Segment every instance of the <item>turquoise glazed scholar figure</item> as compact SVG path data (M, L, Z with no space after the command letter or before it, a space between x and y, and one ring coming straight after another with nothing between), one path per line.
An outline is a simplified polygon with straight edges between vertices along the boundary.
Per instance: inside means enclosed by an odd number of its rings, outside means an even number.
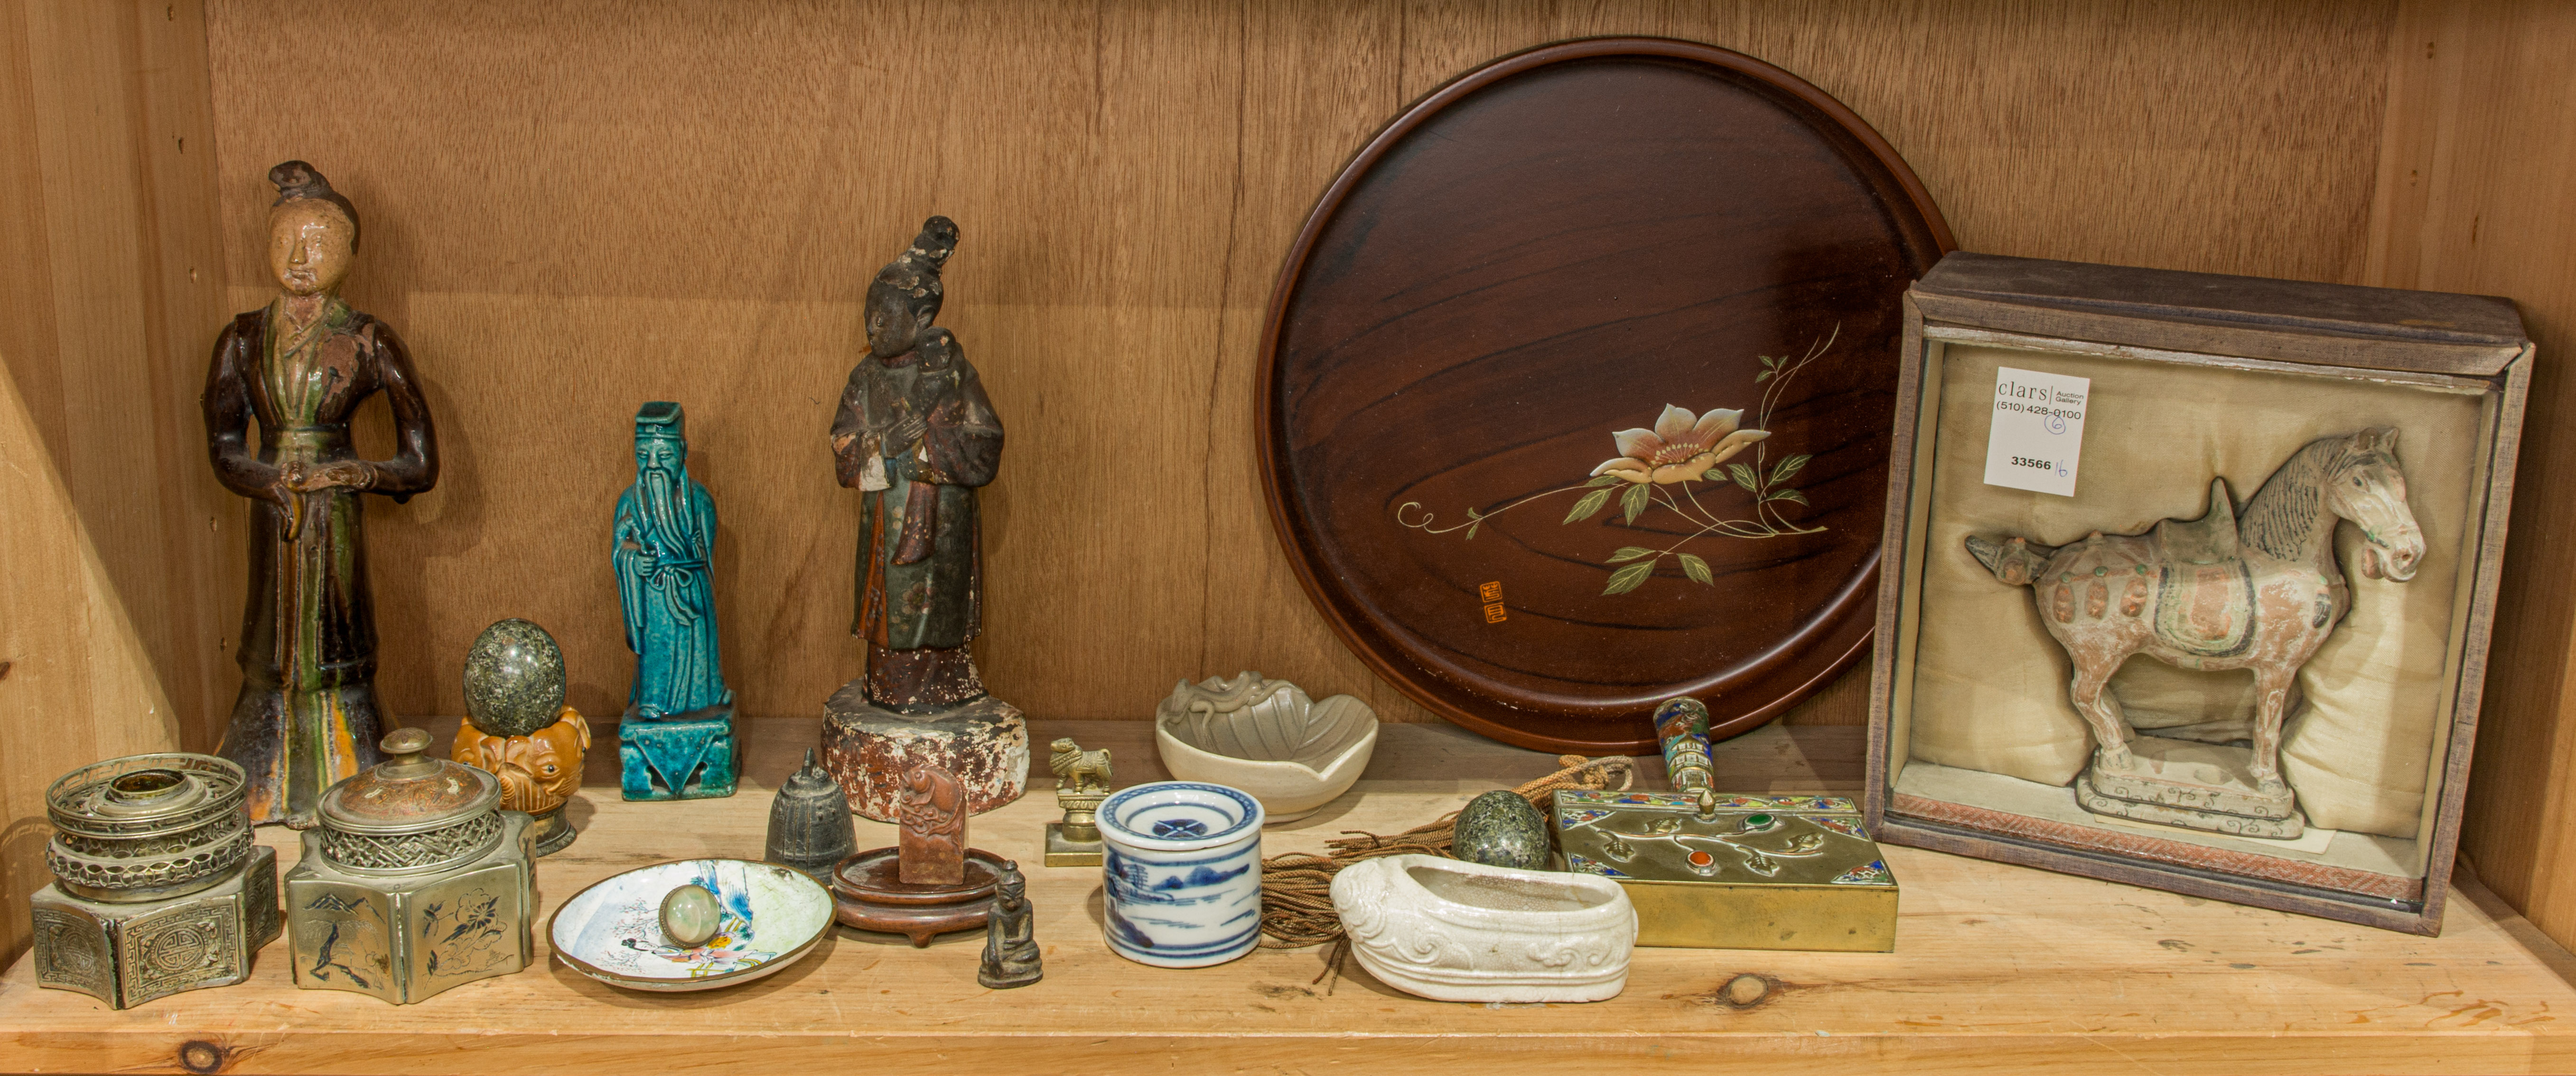
M628 646L639 662L619 731L623 797L629 801L726 797L735 791L740 759L733 730L733 695L722 679L710 570L717 520L708 491L687 474L683 411L677 402L650 402L638 411L635 427L636 480L617 502L612 559L618 581Z

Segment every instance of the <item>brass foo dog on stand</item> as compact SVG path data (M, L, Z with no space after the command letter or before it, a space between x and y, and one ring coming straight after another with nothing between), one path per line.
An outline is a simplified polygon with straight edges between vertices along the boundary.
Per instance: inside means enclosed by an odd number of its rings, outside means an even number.
M2306 825L2279 767L2283 722L2292 709L2297 673L2333 632L2351 606L2351 591L2335 561L2334 533L2340 520L2353 522L2366 541L2359 567L2365 576L2403 582L2413 577L2426 550L2395 454L2397 429L2378 426L2347 437L2322 438L2298 450L2239 511L2223 478L2212 481L2208 513L2197 521L2165 520L2144 534L2106 537L2099 530L2068 546L2048 548L2022 539L1966 538L1969 552L2006 584L2032 586L2043 624L2073 660L2071 698L2097 742L2094 761L2074 785L2079 804L2096 813L2244 836L2295 839ZM2254 671L2260 701L2249 750L2134 735L2106 684L2123 661L2142 652L2181 669Z

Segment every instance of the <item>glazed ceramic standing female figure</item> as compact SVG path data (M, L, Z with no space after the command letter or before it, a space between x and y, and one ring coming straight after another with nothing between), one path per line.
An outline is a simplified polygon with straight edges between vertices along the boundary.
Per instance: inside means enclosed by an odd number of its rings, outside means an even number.
M434 485L438 465L432 421L405 348L389 327L349 307L338 295L361 234L352 205L304 161L288 161L269 171L279 193L270 213L269 265L285 290L265 308L238 315L219 335L201 402L214 469L224 486L251 502L249 586L237 657L245 678L218 753L242 765L249 775L248 807L255 822L310 826L322 790L382 760L377 746L385 731L372 685L377 649L364 549L362 492L384 493L399 502ZM350 438L350 417L378 390L387 395L394 423L396 453L383 462L359 459Z

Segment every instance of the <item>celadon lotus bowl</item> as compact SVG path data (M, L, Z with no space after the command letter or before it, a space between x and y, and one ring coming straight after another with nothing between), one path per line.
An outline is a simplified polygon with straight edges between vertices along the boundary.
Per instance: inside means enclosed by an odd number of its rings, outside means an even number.
M671 992L711 989L751 981L780 971L811 951L833 924L834 905L830 892L810 876L784 865L733 859L700 859L660 863L615 875L575 894L551 918L547 932L556 957L577 971L611 985L635 990ZM659 918L663 901L675 888L693 883L713 891L719 908L719 930L705 945L677 946L665 935Z
M1260 802L1270 823L1292 821L1310 815L1348 790L1368 765L1377 739L1379 721L1371 708L1353 696L1339 695L1316 702L1291 681L1265 679L1259 672L1246 671L1231 679L1211 678L1196 685L1183 680L1157 708L1156 737L1161 760L1176 778L1228 786L1249 793Z

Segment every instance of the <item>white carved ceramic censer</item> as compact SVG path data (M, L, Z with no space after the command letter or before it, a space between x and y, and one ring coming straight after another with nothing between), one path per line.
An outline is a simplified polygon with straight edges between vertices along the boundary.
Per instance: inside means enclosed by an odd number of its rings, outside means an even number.
M1498 867L1414 853L1363 860L1339 870L1330 887L1334 908L1349 937L1353 954L1374 977L1407 992L1435 1000L1501 1002L1588 1002L1613 998L1624 988L1639 918L1620 883L1592 875Z

